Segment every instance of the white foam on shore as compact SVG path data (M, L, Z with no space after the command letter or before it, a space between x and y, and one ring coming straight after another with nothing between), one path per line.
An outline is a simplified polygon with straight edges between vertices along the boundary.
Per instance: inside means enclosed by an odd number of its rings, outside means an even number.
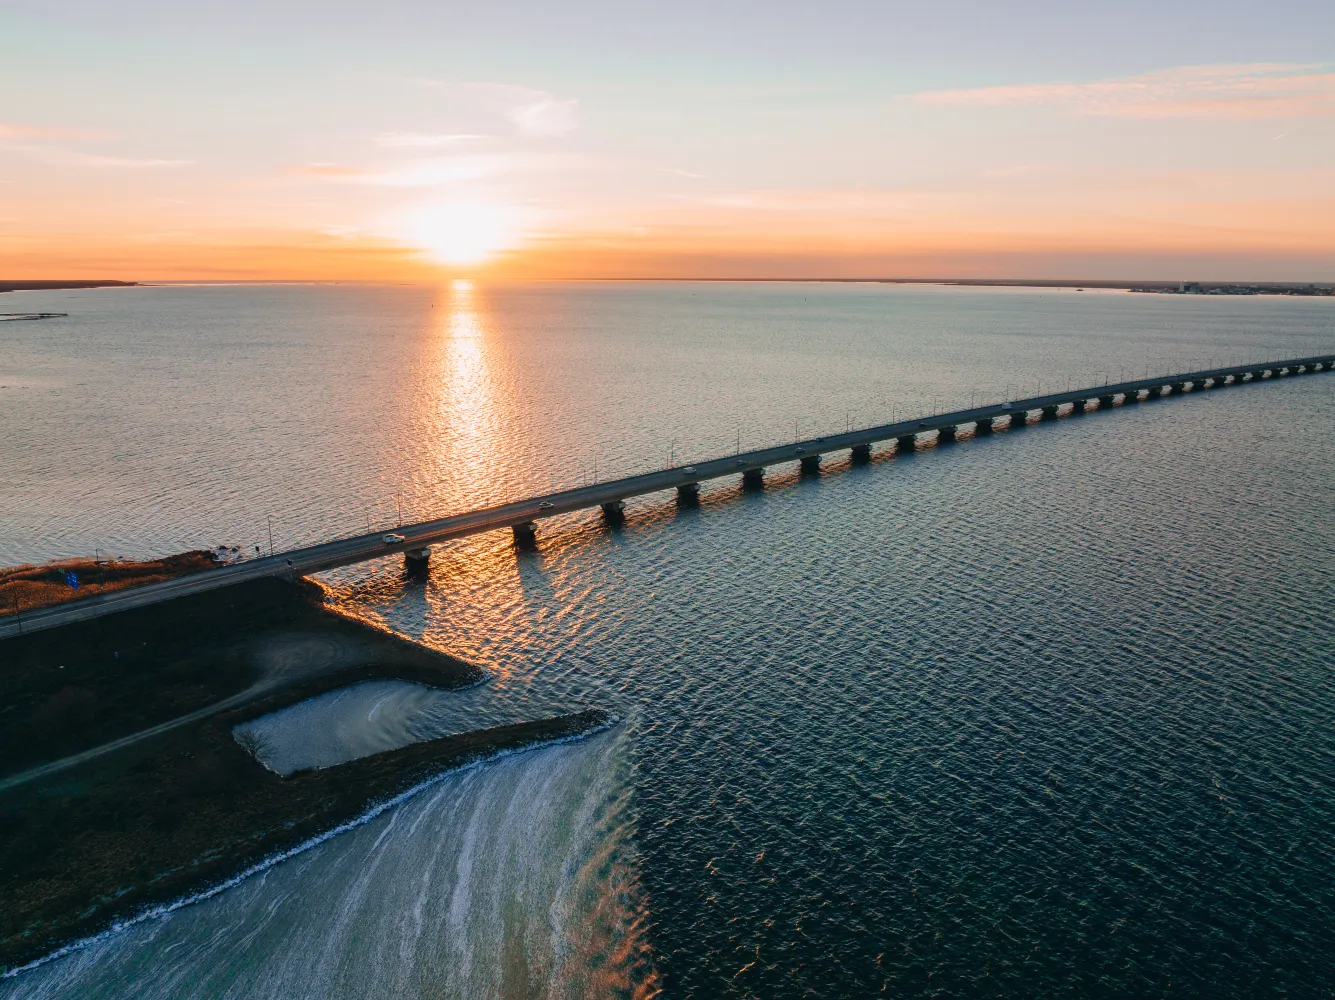
M441 773L373 806L355 818L270 857L211 888L149 909L1 975L0 997L7 999L70 997L167 997L176 995L177 973L167 975L159 959L167 952L198 956L187 977L191 983L205 977L216 962L239 975L248 968L260 975L260 966L241 956L241 949L251 947L250 931L231 938L249 921L267 922L276 908L297 895L348 892L364 883L357 876L350 887L333 872L312 881L312 869L339 863L338 856L361 851L364 864L381 867L383 849L394 840L399 851L413 853L414 831L425 824L438 833L427 853L415 862L393 866L386 876L401 892L413 890L413 881L432 877L442 850L455 849L482 828L477 824L503 820L498 816L482 817L498 808L528 808L534 815L561 810L561 802L525 791L511 802L504 794L526 784L549 790L556 778L565 776L565 798L606 798L606 789L590 788L608 780L605 767L581 775L579 764L589 758L606 763L610 752L570 753L561 747L617 725L616 719L586 731L499 752ZM326 859L319 857L282 877L279 895L264 901L266 882L280 865L353 830L363 834ZM321 914L328 915L333 899L318 899L298 906L282 927L303 925L314 938L335 932L335 926L318 922ZM221 910L206 914L210 907L199 908L184 925L178 912L216 898ZM444 785L439 794L418 801L410 817L395 811L428 790ZM383 948L398 938L367 927L367 942ZM255 887L246 897L227 906L225 893L248 883ZM545 829L544 836L530 843L538 851L563 845ZM478 801L472 814L460 814L458 804L471 789ZM464 825L445 836L439 821L440 807L447 807L446 825ZM279 940L269 959L281 962L285 957ZM383 816L389 825L377 831L364 829ZM548 761L558 765L556 776L546 776L542 771ZM289 992L272 996L325 996L334 994ZM270 996L263 989L235 995ZM533 762L512 760L539 752ZM567 868L569 858L555 859L558 868ZM303 950L297 947L288 957L298 960ZM178 960L171 967L186 975ZM607 746L619 746L621 738L614 738ZM198 930L187 925L198 920Z
M457 692L396 679L371 680L331 691L233 727L233 736L269 769L285 777L299 771L324 768L422 741L479 729L478 715Z

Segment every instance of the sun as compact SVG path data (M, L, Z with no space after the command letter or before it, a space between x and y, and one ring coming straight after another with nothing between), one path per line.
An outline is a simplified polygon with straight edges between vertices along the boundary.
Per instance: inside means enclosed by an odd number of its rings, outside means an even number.
M513 246L518 236L518 213L508 206L481 202L450 202L420 206L405 216L403 228L407 241L422 249L438 262L450 265L466 265L482 263L495 254Z

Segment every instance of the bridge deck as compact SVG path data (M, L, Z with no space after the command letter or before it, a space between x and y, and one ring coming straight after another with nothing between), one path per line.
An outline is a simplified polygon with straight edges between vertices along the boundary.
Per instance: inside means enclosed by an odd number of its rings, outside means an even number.
M1319 365L1327 372L1335 362L1335 354L1160 376L1032 397L814 438L534 497L393 529L406 540L390 546L383 543L383 531L349 537L184 577L23 613L21 618L0 618L0 638L68 623L266 577L305 575L493 530L502 529L681 486L762 469L768 466L960 425L1084 400L1161 388L1181 381L1198 385L1206 380Z

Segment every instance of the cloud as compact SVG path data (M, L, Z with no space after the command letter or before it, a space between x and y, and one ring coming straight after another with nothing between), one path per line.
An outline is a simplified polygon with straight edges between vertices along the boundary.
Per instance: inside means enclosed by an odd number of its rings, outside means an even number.
M691 179L705 179L706 175L685 170L680 168L664 167L657 167L657 171L673 175Z
M914 95L915 102L925 106L969 108L1050 107L1081 115L1133 118L1278 118L1335 115L1335 73L1320 65L1248 64L1175 68L1128 77L1085 83L1047 83L932 91Z
M424 78L413 78L407 82L417 86L439 89L459 98L464 105L506 119L518 134L529 137L544 137L564 134L577 128L577 100L559 97L546 91L518 85L486 82L453 82Z
M50 126L39 126L0 122L0 139L39 140L90 140L108 137L104 133Z
M540 91L527 91L507 110L507 115L521 134L536 137L556 135L572 131L577 127L576 116L577 101L570 99L561 99Z
M312 163L295 168L298 173L331 180L385 187L416 188L429 188L525 173L542 173L585 168L596 162L577 155L548 153L510 152L506 153L446 156L418 159L378 168L363 168L331 163Z
M491 139L489 135L477 133L446 133L442 134L422 133L387 133L377 137L375 141L380 146L400 148L436 148L463 144Z
M47 163L64 166L128 169L150 169L173 168L191 165L194 161L174 159L122 157L83 153L48 146L18 144L9 144L7 148L28 154Z
M303 175L338 180L346 180L351 181L371 179L377 176L377 172L369 169L324 162L315 162L301 165L295 168L296 172Z

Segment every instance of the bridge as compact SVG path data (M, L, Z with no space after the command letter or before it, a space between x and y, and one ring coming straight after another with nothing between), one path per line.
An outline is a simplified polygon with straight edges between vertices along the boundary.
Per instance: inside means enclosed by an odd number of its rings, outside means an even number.
M1020 431L1034 416L1043 421L1165 397L1330 370L1335 364L1335 354L1182 373L1032 397L828 435L552 493L396 528L389 544L383 531L358 535L135 588L126 589L0 619L0 639L267 577L292 578L400 553L410 568L425 569L430 545L494 530L512 530L517 547L526 548L536 545L538 520L598 507L609 522L619 523L625 499L675 489L679 504L696 503L700 482L738 476L745 487L762 488L768 467L796 461L804 472L815 472L826 455L847 451L855 464L869 462L873 444L892 442L899 453L914 450L932 434L939 445L954 441L962 430L985 436L1001 426Z

